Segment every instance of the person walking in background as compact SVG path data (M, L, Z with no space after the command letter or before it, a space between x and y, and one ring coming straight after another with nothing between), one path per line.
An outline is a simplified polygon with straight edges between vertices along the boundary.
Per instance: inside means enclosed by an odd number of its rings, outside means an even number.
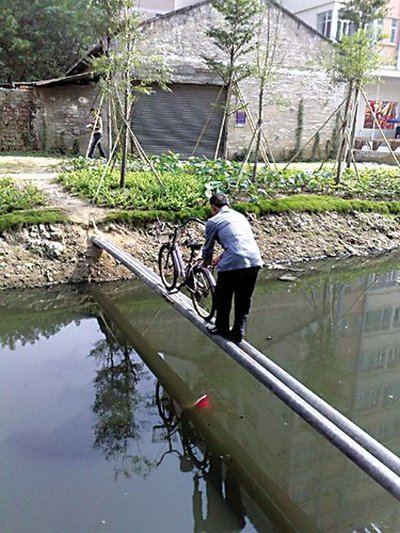
M250 225L245 216L230 208L227 196L220 193L211 195L210 201L212 216L206 224L205 242L202 253L204 266L216 265L218 273L215 293L216 315L215 327L209 327L209 331L213 334L219 334L237 343L242 341L245 331L245 326L251 305L251 300L259 271L262 265L262 259ZM213 259L215 241L223 247L223 252L220 256ZM234 296L234 322L231 331L229 321L233 298Z
M106 158L106 154L102 145L101 141L103 129L102 120L101 116L100 111L93 108L90 109L91 117L89 122L86 127L92 129L91 144L88 153L88 158L93 158L96 147L97 147L102 158Z

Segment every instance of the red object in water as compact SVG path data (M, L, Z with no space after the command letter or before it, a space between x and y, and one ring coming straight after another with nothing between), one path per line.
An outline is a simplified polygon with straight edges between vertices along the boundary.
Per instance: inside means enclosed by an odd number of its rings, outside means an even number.
M210 403L209 398L207 394L205 394L199 398L195 403L196 404L194 405L200 409L210 408Z

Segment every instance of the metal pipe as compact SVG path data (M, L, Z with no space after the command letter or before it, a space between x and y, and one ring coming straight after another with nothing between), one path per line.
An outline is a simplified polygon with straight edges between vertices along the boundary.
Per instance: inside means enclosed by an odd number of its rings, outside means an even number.
M106 316L113 331L122 333L123 337L135 350L156 377L167 392L185 412L206 439L208 450L224 457L229 457L229 465L237 474L241 482L267 516L272 519L280 530L290 532L306 531L312 533L317 531L315 526L297 503L293 501L277 483L267 475L269 463L266 461L262 468L255 462L251 454L230 435L214 413L194 408L185 408L185 405L193 405L198 398L193 393L186 383L182 379L167 363L149 342L132 324L109 297L100 288L94 287L91 292L94 299Z
M167 299L170 304L217 344L229 355L298 414L316 430L327 438L330 442L396 498L400 501L400 477L380 460L369 452L360 444L301 397L251 356L236 345L220 336L211 335L208 331L205 323L184 300L181 293L171 294L163 287L158 276L147 267L115 245L103 239L94 236L91 240L97 246L105 250L138 276L143 282L158 294Z
M385 465L392 470L398 475L400 475L400 458L383 445L352 421L322 399L261 352L255 348L249 343L244 341L240 344L240 348L254 359L258 363L289 387L312 406L377 458ZM151 278L160 283L159 277L150 269L142 264L143 269ZM190 299L180 292L179 297L186 301L186 305L191 306Z
M256 349L249 343L244 341L241 345L242 349L256 361L269 371L283 383L287 385L303 399L341 429L398 475L400 475L400 458L353 422L309 389L274 362Z

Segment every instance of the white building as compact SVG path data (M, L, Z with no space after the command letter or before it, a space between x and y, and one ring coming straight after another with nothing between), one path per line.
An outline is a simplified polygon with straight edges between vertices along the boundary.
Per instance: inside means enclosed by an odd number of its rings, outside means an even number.
M367 97L372 107L380 117L380 124L387 137L394 137L395 131L395 125L387 121L394 118L400 118L400 0L390 0L387 18L373 22L376 30L383 32L384 37L382 41L382 54L387 65L379 72L380 79L378 83L366 87ZM351 25L341 17L340 10L346 2L342 0L325 1L321 0L281 0L282 5L298 17L329 39L337 40L351 31ZM368 107L365 101L361 98L356 133L358 137L379 138L380 133L369 116Z
M152 17L163 14L191 5L198 3L201 0L136 0L136 7L139 11L143 13L146 18Z

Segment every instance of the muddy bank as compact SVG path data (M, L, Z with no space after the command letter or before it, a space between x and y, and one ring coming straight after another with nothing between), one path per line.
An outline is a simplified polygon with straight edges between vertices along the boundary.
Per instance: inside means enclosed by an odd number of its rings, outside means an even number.
M264 216L260 219L250 218L266 267L270 269L289 270L295 264L314 259L371 255L397 249L400 244L400 219L377 214L355 213L343 215L334 213L312 214L285 214ZM100 253L90 242L90 237L96 232L95 228L77 224L63 225L42 225L3 233L0 237L0 289L46 286L63 283L100 282L131 278L132 274L105 253ZM166 224L158 223L136 228L113 224L98 227L98 233L121 247L157 271L157 256L160 243L165 241L170 231ZM189 229L190 237L203 238L203 227L192 225Z

